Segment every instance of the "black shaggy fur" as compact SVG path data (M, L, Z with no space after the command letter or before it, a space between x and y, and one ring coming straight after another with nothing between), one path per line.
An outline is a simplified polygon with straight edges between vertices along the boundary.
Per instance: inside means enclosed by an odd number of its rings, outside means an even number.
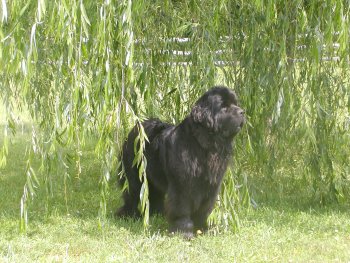
M195 104L189 116L176 126L162 122L158 119L145 120L142 124L149 140L145 148L145 154L147 161L147 174L149 185L150 214L164 212L170 225L169 232L180 231L190 238L193 234L193 230L205 230L207 226L207 218L212 210L226 169L232 154L232 139L240 130L244 122L244 111L237 106L237 97L233 91L225 87L218 86L207 91ZM140 216L138 207L141 184L138 177L137 167L132 165L134 157L134 142L138 133L138 129L135 125L123 147L123 162L130 190L123 192L124 205L117 212L117 216ZM123 184L123 179L119 182Z

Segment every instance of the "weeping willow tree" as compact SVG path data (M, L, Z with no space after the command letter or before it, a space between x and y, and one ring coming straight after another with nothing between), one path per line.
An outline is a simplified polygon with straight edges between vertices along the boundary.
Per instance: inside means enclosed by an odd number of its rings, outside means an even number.
M0 166L6 165L10 134L17 130L14 110L29 111L32 133L31 147L27 154L26 177L21 204L22 229L27 225L27 204L39 181L44 181L49 193L54 176L62 176L66 182L73 164L76 176L80 177L82 149L88 137L94 135L96 155L101 161L100 200L100 216L102 225L106 210L110 180L120 166L118 155L125 136L131 127L147 116L157 116L167 121L176 123L184 118L197 98L213 84L225 84L235 89L239 95L241 105L246 111L248 123L236 142L234 166L229 169L215 210L210 221L221 222L234 228L240 225L236 209L252 200L247 187L256 195L279 191L283 195L304 188L316 202L345 201L350 197L350 150L349 6L349 0L305 1L301 0L279 1L266 0L244 1L219 0L215 1L190 1L172 0L160 1L130 0L114 1L67 0L47 1L1 0L0 45L0 96L6 108L7 124L4 128L0 156ZM146 225L148 220L147 183L145 179L146 161L142 153L145 137L141 131L136 157L143 183L142 207ZM270 188L263 193L256 183L266 179ZM33 168L33 157L42 160L39 172Z

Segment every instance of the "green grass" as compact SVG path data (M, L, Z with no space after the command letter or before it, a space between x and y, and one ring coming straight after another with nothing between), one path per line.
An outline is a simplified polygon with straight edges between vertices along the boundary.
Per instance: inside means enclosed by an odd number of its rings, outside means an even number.
M187 242L180 237L170 237L162 231L158 232L155 225L150 233L143 233L141 222L132 222L108 220L103 232L97 227L97 220L92 218L78 218L70 216L51 216L45 219L32 222L27 235L19 235L16 222L6 219L1 220L0 260L7 261L54 261L109 262L113 261L122 262L232 262L236 261L242 262L348 262L350 257L349 214L329 211L320 213L315 212L281 211L277 209L266 208L247 215L244 221L244 225L238 234L226 233L215 236L206 235ZM154 218L155 224L162 220Z
M82 160L82 172L80 180L73 175L68 180L67 196L64 195L63 176L58 173L54 180L55 189L53 195L48 197L45 191L45 183L40 180L40 186L37 190L37 195L31 203L29 211L29 225L26 234L19 233L19 222L20 200L23 191L25 162L24 150L30 143L30 134L25 132L12 137L7 167L0 169L0 262L236 262L350 262L350 213L348 207L333 206L329 207L307 208L281 202L275 203L264 202L258 209L241 212L240 216L242 226L238 233L211 233L200 236L189 242L178 236L170 236L166 231L167 225L163 217L151 218L150 230L145 231L140 221L115 220L112 216L113 211L121 204L120 193L111 183L110 195L108 199L108 216L101 229L98 218L99 194L98 184L100 176L99 164L95 157L92 144L86 144ZM68 198L68 207L64 199Z

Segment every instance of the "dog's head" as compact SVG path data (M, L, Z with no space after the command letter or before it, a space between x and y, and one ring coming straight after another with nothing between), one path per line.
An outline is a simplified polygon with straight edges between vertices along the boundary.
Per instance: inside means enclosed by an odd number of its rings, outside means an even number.
M191 112L191 116L194 122L198 124L219 135L226 137L232 137L236 135L241 129L245 121L244 112L237 104L237 97L235 93L231 90L226 87L220 86L216 86L211 89L204 94L195 104Z

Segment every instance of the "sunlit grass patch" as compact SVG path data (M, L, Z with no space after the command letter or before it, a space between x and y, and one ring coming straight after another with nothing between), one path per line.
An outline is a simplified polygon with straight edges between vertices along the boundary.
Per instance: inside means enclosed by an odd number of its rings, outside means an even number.
M236 234L229 232L219 234L215 236L205 234L190 241L185 240L180 236L173 236L163 231L154 230L145 232L141 221L129 221L109 219L102 230L98 226L98 220L93 218L79 218L67 216L50 217L45 220L38 220L31 224L26 235L14 234L8 230L17 228L16 224L12 224L1 218L0 223L1 231L0 238L0 260L35 262L33 261L61 261L68 260L72 262L86 261L91 262L107 262L111 261L124 262L202 262L206 261L215 262L279 262L283 261L302 262L345 262L350 256L349 248L350 242L349 232L350 228L349 213L340 211L335 207L330 209L316 211L299 211L292 209L265 208L254 211L244 216L242 229Z

